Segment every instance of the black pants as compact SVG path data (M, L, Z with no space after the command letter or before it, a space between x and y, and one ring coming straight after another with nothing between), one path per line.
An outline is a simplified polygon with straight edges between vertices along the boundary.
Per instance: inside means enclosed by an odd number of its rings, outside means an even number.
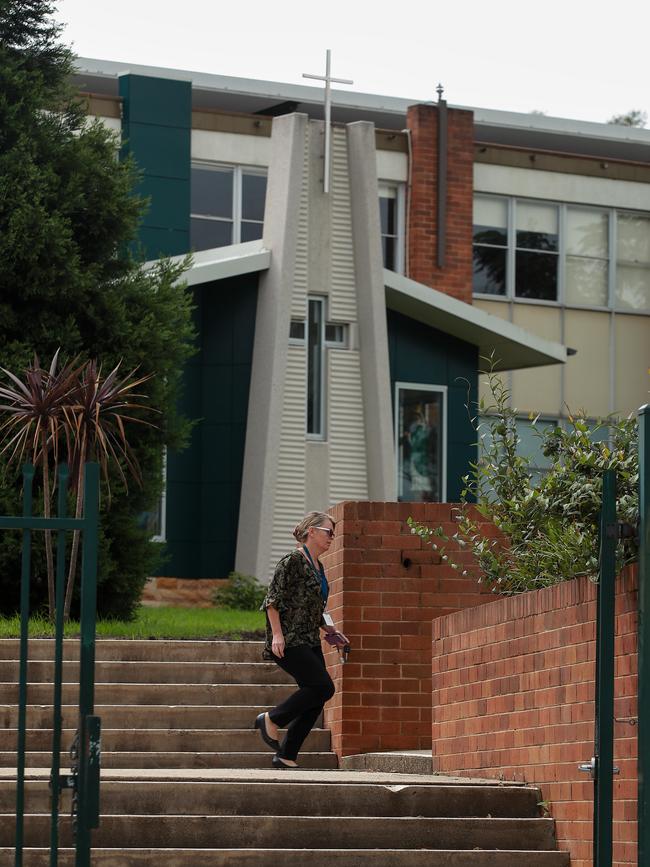
M335 687L327 671L322 651L320 646L301 645L285 649L284 658L273 657L276 663L296 680L299 689L268 713L271 721L282 728L287 727L287 732L278 752L280 757L295 761L301 746L314 725L326 702L334 695Z

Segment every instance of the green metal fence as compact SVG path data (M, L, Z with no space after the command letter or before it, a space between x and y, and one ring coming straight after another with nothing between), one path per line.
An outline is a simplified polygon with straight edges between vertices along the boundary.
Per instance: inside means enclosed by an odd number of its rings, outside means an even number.
M59 831L59 804L61 791L66 788L72 789L75 867L90 867L91 829L99 825L100 720L94 714L95 627L99 507L99 465L90 462L85 468L84 493L84 516L78 520L67 516L68 468L61 464L58 471L58 517L46 518L33 516L33 466L27 464L23 470L23 517L0 517L0 529L22 530L21 608L16 806L15 849L15 867L22 867L25 838L25 760L27 727L29 594L31 569L32 531L55 531L57 540L56 581L55 653L53 687L52 757L50 781L51 798L50 849L50 867L58 865ZM79 711L71 774L60 775L60 756L62 731L63 615L65 585L66 533L76 530L81 531L82 540Z

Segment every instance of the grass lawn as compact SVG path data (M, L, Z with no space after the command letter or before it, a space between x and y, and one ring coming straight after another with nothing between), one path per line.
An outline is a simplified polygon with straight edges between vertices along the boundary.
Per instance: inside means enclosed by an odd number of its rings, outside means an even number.
M235 640L244 638L254 639L263 637L265 617L263 612L213 608L204 609L165 607L156 608L140 607L133 621L98 620L96 630L98 638L169 639L210 639L219 638ZM55 627L46 619L35 617L30 619L29 635L33 637L53 637ZM0 638L11 638L20 636L20 617L0 618ZM79 636L79 623L71 621L65 627L65 636L70 637Z

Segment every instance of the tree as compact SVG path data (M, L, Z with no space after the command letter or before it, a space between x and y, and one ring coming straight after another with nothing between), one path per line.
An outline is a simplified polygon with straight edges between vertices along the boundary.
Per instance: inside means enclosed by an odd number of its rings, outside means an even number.
M609 124L619 125L638 128L644 128L646 125L648 117L647 112L634 109L623 114L615 115L610 118L607 122Z
M70 50L59 42L61 28L50 19L55 5L47 0L11 0L0 4L0 365L11 371L26 369L34 353L51 358L60 345L66 357L98 358L110 370L121 361L125 370L138 369L142 376L153 374L148 390L150 405L160 410L159 428L143 428L133 437L132 446L142 471L142 488L127 489L118 472L111 479L112 499L110 511L103 496L98 599L100 612L128 617L138 600L146 575L152 574L161 551L138 521L139 516L154 505L162 488L162 457L164 445L179 449L186 441L191 426L176 410L183 364L193 352L192 299L180 278L188 262L178 265L164 260L146 272L128 251L147 203L132 193L139 175L132 160L116 161L120 141L100 121L88 122L83 105L69 84L74 62ZM0 539L0 608L5 611L15 610L18 598L16 576L20 574L18 540L6 535ZM0 464L0 513L16 513L19 508L19 487L14 474ZM36 550L33 604L44 603L44 558Z

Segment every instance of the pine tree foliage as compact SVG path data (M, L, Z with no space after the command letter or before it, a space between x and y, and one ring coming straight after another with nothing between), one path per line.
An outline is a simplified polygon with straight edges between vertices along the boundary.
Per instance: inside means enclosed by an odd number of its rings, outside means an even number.
M127 492L117 476L111 481L112 501L108 511L105 497L102 509L99 609L103 615L130 616L146 577L155 571L161 547L151 542L137 517L154 506L161 491L163 446L179 448L185 445L191 424L176 412L183 364L193 351L192 298L179 278L186 266L164 261L145 271L128 251L147 203L132 193L139 176L133 160L118 161L119 138L98 120L88 120L84 102L73 87L73 54L60 40L62 28L52 20L56 5L48 0L0 0L0 366L18 372L27 367L35 352L42 358L49 358L62 346L62 357L94 357L109 370L122 359L123 367L154 376L148 384L149 403L161 411L158 429L133 430L133 444L144 476L141 490L132 485ZM17 609L20 558L18 540L11 533L0 535L0 610L7 612ZM0 465L0 514L15 514L20 508L18 479ZM42 607L46 582L42 552L35 551L33 605Z

